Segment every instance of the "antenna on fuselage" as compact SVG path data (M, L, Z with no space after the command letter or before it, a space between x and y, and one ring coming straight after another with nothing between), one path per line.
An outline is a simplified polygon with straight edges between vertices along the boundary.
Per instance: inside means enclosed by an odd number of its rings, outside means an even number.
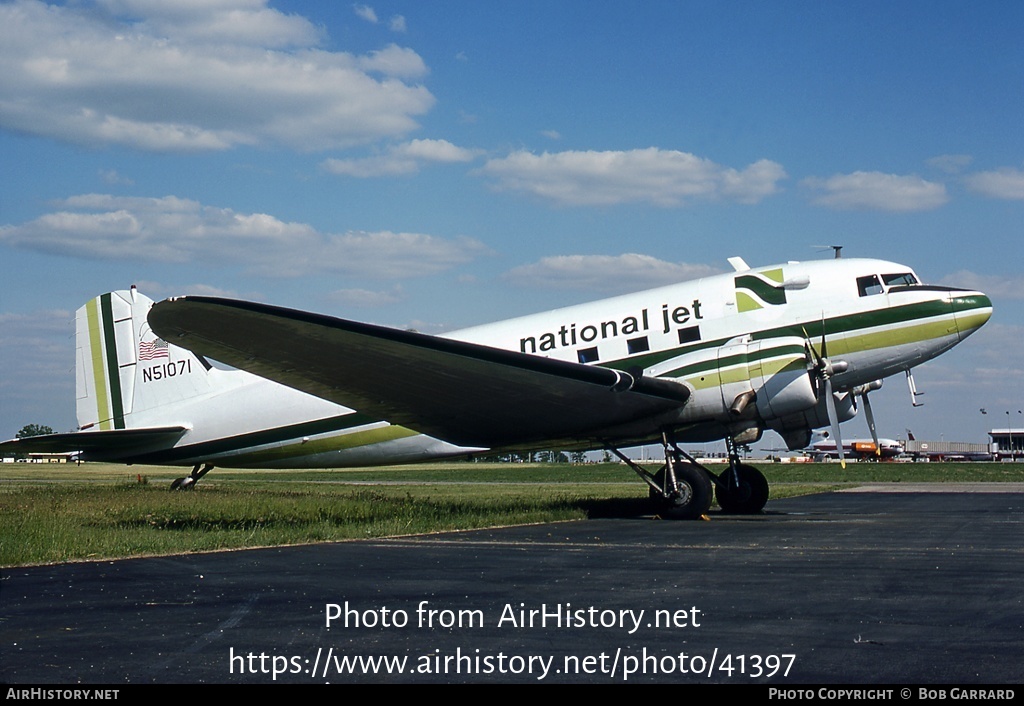
M817 245L812 247L824 250L829 248L833 250L835 259L841 259L841 251L844 247L841 245Z

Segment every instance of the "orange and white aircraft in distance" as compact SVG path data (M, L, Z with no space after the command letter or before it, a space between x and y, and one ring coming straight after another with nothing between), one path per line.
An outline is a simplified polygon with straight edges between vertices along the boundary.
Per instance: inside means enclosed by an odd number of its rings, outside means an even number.
M257 303L202 296L183 296L154 303L133 288L97 296L77 312L77 431L3 442L0 452L78 451L82 460L193 466L174 486L188 489L215 466L256 468L345 467L415 462L507 451L608 449L629 465L649 487L653 503L663 517L692 518L706 514L715 496L724 511L754 513L764 508L770 490L763 474L740 460L735 447L757 441L766 430L775 430L792 450L807 447L813 429L827 427L840 443L840 423L854 416L860 399L870 419L869 393L889 376L905 374L914 396L913 368L957 345L991 318L992 302L982 292L924 284L908 266L875 259L829 259L750 268L741 258L731 258L732 272L434 336ZM717 476L681 450L678 443L704 442L725 439L731 461ZM655 474L630 461L619 449L660 441L666 460Z
M840 447L827 431L816 433L817 439L813 439L810 445L803 450L812 460L822 460L839 459L840 455L863 460L880 460L894 458L905 453L904 445L900 440L881 438L842 440Z

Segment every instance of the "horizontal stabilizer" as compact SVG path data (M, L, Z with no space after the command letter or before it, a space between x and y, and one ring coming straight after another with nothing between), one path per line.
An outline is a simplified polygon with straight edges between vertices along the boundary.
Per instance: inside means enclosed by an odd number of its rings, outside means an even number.
M648 378L606 368L556 360L450 339L248 302L197 296L165 300L154 305L148 319L155 333L178 346L316 396L459 445L497 448L554 440L602 439L617 427L683 406L690 390L675 381Z
M185 433L186 428L179 426L92 431L50 434L16 439L0 443L0 455L15 455L35 453L70 453L81 452L84 460L116 460L136 452L169 448Z

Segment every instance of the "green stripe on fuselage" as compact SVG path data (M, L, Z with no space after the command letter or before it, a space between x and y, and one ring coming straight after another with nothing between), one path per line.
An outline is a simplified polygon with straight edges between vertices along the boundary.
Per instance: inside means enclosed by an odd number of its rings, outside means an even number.
M180 446L170 449L141 455L133 461L140 463L162 463L193 462L198 459L227 456L233 463L236 457L232 454L277 453L277 448L249 452L248 449L275 444L281 444L292 449L290 453L282 453L282 457L308 455L306 451L294 453L299 448L322 443L328 445L324 450L331 450L330 444L335 443L334 448L345 448L365 445L359 439L370 438L371 432L379 432L383 441L388 433L399 439L419 433L399 426L391 425L353 432L351 443L343 441L337 437L325 439L311 439L303 445L302 438L328 434L379 423L383 421L361 413L351 413L318 420L251 432Z
M751 377L750 367L759 366L758 375L771 376L787 370L806 369L806 352L802 347L787 345L760 351L754 355L738 355L721 358L712 358L665 373L663 377L683 378L697 389L705 389L721 384L740 382Z
M230 457L231 464L249 464L264 463L286 459L306 457L326 453L345 450L415 436L420 433L401 426L390 425L384 427L341 434L304 442L300 440L278 447L237 454Z
M823 334L834 337L844 335L848 337L858 331L876 327L910 323L914 321L941 316L948 318L952 313L949 303L940 301L928 301L852 314L827 319L795 323L780 327L750 332L754 340L766 340L786 336L793 336L807 339L815 343L820 340ZM679 346L645 355L605 362L606 367L621 370L627 370L635 367L648 368L675 357L701 350L720 347L726 344L730 338L720 338L684 346ZM966 315L958 313L957 317L962 322L967 321L984 323L986 314ZM985 298L977 302L977 308L988 308L991 303ZM926 335L914 340L925 340L930 337ZM844 352L860 350L848 347ZM833 342L829 341L831 355Z
M833 356L914 343L957 334L956 323L951 315L948 320L941 320L897 327L892 327L869 333L849 336L830 344L829 355Z
M991 314L986 313L974 314L964 316L960 314L956 315L957 324L961 334L961 338L979 328L989 320Z
M836 317L823 321L815 321L753 333L754 339L767 339L782 335L807 336L813 340L819 338L822 334L829 335L843 334L848 335L859 330L910 323L914 321L937 317L951 316L952 312L949 302L930 301L878 309Z

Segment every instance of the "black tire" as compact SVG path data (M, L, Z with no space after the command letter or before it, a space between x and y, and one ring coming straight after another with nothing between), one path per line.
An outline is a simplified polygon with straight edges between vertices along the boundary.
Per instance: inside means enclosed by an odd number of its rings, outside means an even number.
M764 507L769 497L769 485L763 474L754 467L744 464L738 464L736 471L738 478L738 484L731 476L731 471L727 471L720 476L720 482L716 489L716 495L718 503L723 512L734 514L754 514L760 512Z
M707 473L697 465L688 463L680 463L675 466L676 490L672 497L666 498L652 488L649 495L655 503L657 514L664 519L679 520L697 519L707 513L713 500L713 486ZM665 482L665 469L655 475L656 482L663 487Z

